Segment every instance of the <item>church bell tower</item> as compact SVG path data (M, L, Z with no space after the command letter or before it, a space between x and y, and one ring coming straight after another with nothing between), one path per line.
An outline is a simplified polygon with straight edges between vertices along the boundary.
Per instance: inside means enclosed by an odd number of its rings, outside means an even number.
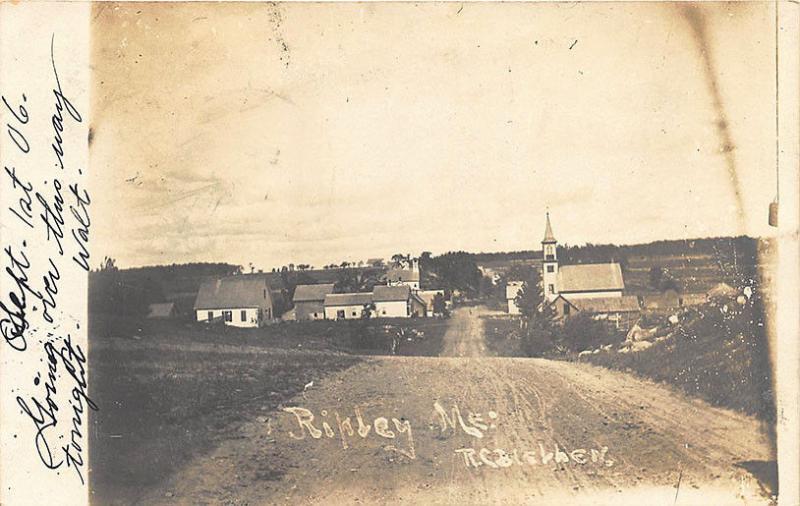
M551 302L558 296L558 285L557 281L558 275L557 246L557 242L553 233L550 221L549 212L546 213L546 227L544 239L542 241L543 258L542 269L542 277L544 296L546 301Z

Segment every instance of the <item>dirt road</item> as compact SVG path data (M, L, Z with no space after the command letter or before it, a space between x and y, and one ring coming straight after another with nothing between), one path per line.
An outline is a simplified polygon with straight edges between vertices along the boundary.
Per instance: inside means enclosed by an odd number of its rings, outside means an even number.
M449 357L476 357L487 356L488 352L484 340L483 324L479 317L494 314L482 305L475 307L464 307L455 309L451 316L448 328L443 338L444 342L442 356Z
M196 460L145 499L144 503L195 504L386 504L523 504L759 504L768 503L754 478L739 466L746 462L770 460L770 449L758 423L748 417L689 399L665 387L588 365L530 359L485 357L479 318L481 310L455 312L444 352L456 357L374 357L336 375L321 379L282 409L243 426L240 439L226 441L209 455Z

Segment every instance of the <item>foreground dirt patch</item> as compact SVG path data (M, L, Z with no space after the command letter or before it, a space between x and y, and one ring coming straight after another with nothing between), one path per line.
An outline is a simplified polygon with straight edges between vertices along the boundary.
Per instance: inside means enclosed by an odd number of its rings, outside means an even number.
M697 504L702 492L705 504L767 503L755 478L739 463L773 458L760 424L750 417L687 399L663 386L592 366L533 359L376 357L329 377L261 419L252 419L241 427L239 438L224 441L212 453L193 460L161 487L142 498L146 503L183 504L249 504L452 503L473 504L529 502L542 499L570 503L646 499L650 503Z
M180 343L150 342L112 339L96 343L91 348L90 396L101 408L91 416L90 479L91 496L94 504L133 504L177 469L226 441L241 437L240 428L242 422L260 418L299 392L311 381L319 382L325 375L359 362L357 357L327 352L286 350L204 343Z

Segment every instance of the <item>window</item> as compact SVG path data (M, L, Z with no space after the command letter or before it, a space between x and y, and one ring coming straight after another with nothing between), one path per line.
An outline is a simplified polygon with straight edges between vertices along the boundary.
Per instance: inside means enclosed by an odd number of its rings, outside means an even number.
M554 271L554 266L552 265L548 265L547 268L547 272L549 273L553 273Z
M313 318L316 319L318 318L318 313L316 312L313 313Z
M352 314L352 316L355 316L353 317L357 316L357 312L355 311L353 311Z
M266 289L264 289L263 292L263 297L265 300L267 296L266 295Z
M565 316L570 314L570 306L568 303L564 303L563 306L563 313Z
M247 311L245 310L241 310L240 314L241 318L242 323L243 322L247 321Z
M548 293L553 294L555 293L555 289L554 284L548 284Z
M213 311L208 311L207 314L207 318L209 321L213 320Z
M344 319L345 317L345 310L337 310L337 319Z
M226 322L232 322L232 311L224 311L222 312L225 323Z

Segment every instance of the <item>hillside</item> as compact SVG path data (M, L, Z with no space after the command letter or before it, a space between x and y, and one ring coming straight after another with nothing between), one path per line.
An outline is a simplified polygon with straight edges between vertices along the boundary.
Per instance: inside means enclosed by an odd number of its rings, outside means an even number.
M650 279L652 269L659 269L663 277L673 279L681 292L704 292L721 281L737 287L743 283L758 284L759 278L758 271L768 257L773 245L769 240L741 236L733 238L712 238L662 241L633 245L603 245L559 246L557 254L561 265L617 261L621 264L627 290L634 295L655 291ZM475 255L476 262L485 272L496 273L503 276L519 265L538 265L541 260L541 250L503 253L481 253Z
M559 246L558 254L561 265L617 261L622 265L627 291L632 294L642 294L654 291L650 270L658 269L664 279L673 280L681 292L703 292L722 281L734 286L759 283L759 273L772 246L768 240L738 237L664 241L635 245L603 245ZM220 263L197 263L117 269L112 262L90 275L89 298L91 311L131 314L144 314L149 303L173 300L182 314L190 312L200 285L203 280L242 273L242 266ZM541 261L541 251L485 253L451 252L436 256L424 253L421 259L423 288L441 288L461 291L473 296L487 296L494 292L485 276L514 277L521 269L538 266ZM326 269L287 270L279 272L245 274L265 277L283 306L288 307L295 285L307 283L336 283L349 291L356 291L359 286L372 284L386 271L385 267L339 267Z
M659 331L649 338L634 342L628 342L621 347L587 355L586 359L594 364L625 371L676 386L690 395L700 397L712 404L735 409L771 422L775 418L774 395L772 389L772 371L769 359L769 347L759 302L742 306L733 301L708 304L685 312L677 326L661 325Z

